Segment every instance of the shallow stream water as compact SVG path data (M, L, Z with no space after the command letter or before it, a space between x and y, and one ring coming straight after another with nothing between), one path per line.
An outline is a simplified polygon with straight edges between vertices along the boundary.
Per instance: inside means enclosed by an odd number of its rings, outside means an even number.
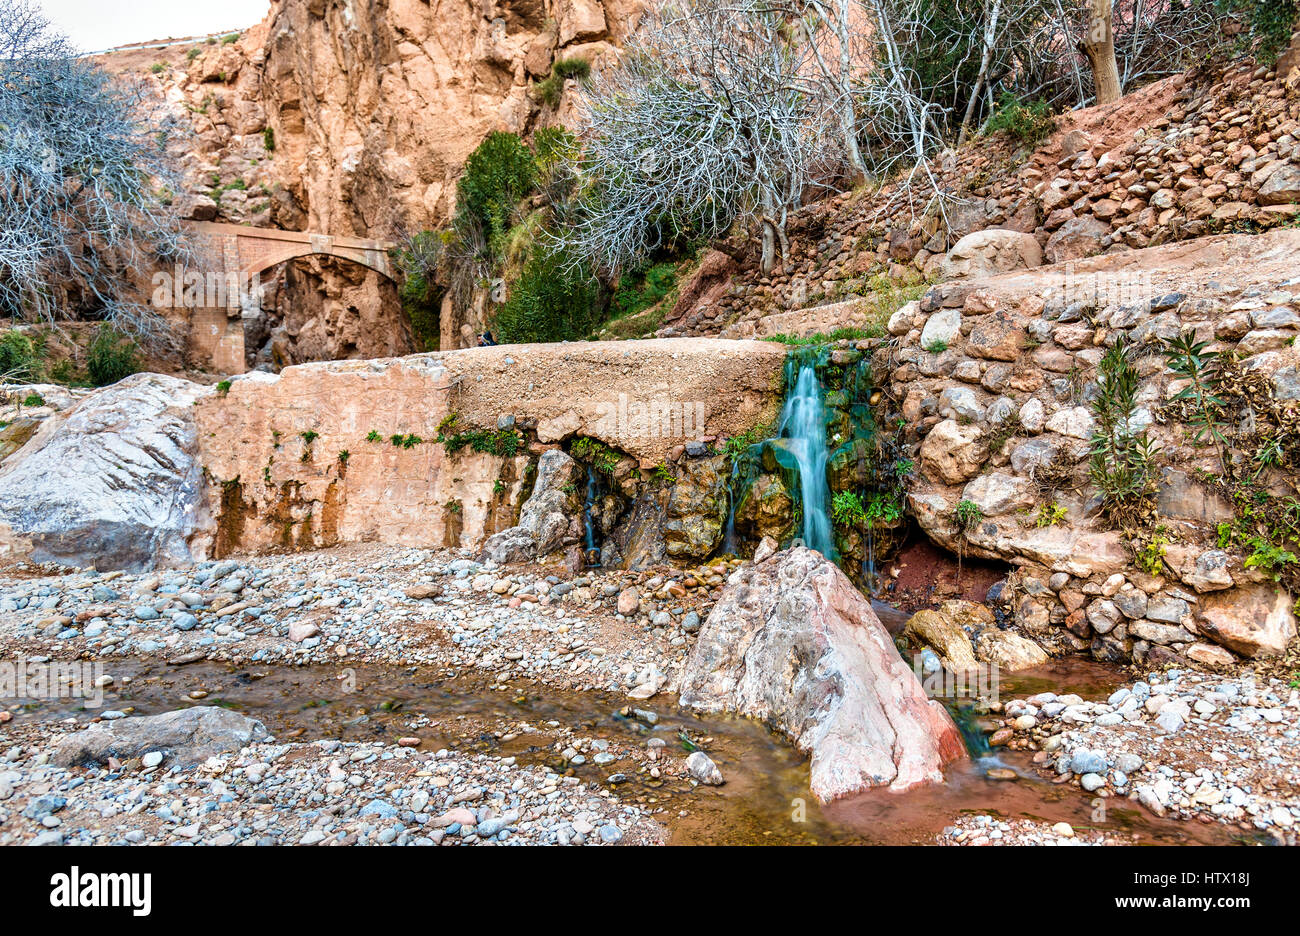
M968 709L953 710L971 742L974 757L949 769L946 782L899 795L879 790L820 807L808 792L808 762L792 746L757 722L739 717L699 717L677 708L675 696L661 695L638 705L659 715L655 725L621 715L628 700L602 693L560 691L526 684L497 687L467 679L439 679L429 670L407 667L278 667L201 663L178 667L147 661L114 661L106 666L121 687L106 694L105 706L150 715L194 704L219 704L259 718L279 740L393 741L399 736L420 736L426 749L449 748L518 758L521 763L545 763L601 785L623 764L566 766L556 755L548 728L571 727L577 735L639 747L651 736L663 737L669 750L684 756L683 735L705 746L728 780L722 788L691 787L676 777L656 780L627 766L626 780L612 787L621 799L664 809L657 817L669 827L673 844L927 844L962 812L1069 822L1077 829L1092 826L1093 799L1074 786L1044 782L1030 769L1027 755L1014 752L987 753ZM1003 678L1003 697L1049 689L1094 698L1103 697L1122 681L1118 673L1082 659ZM1140 834L1144 843L1231 843L1232 832L1198 823L1156 819L1124 799L1112 799L1106 827ZM68 702L32 703L18 713L19 721L46 722L75 715L83 722L89 713ZM502 721L527 722L541 730L503 740L487 727ZM1011 768L1019 775L1015 781L989 779L991 767ZM207 694L200 701L189 698L197 690Z

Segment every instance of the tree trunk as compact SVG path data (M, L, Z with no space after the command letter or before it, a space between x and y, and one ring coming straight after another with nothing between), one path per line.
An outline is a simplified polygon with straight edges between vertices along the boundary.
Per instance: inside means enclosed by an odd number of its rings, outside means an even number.
M995 0L986 25L980 67L961 126L956 146L960 148L966 141L970 124L977 106L981 90L987 77L997 36L997 29L1000 16L1002 0Z
M1091 10L1086 36L1080 44L1080 48L1089 61L1093 73L1097 104L1108 104L1120 99L1122 91L1114 44L1112 0L1090 0Z

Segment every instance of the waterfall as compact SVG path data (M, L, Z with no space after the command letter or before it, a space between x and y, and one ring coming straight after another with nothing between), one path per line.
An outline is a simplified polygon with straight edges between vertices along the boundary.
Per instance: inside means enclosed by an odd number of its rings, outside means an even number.
M600 549L596 534L596 524L594 515L594 509L599 497L599 487L594 467L587 466L587 486L583 513L585 541L585 555L587 564L598 566L600 562Z
M802 538L805 545L834 560L836 553L828 512L829 488L826 471L829 454L826 437L826 420L822 388L813 365L805 363L800 368L796 382L786 401L782 414L778 433L798 468L802 514Z

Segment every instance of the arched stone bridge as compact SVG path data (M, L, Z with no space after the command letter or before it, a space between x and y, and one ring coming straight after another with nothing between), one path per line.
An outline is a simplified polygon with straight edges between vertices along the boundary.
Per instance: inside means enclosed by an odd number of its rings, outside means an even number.
M296 232L215 222L189 222L189 228L196 236L200 255L207 248L206 263L217 268L207 271L210 279L223 282L231 276L239 278L239 288L220 291L218 301L205 303L189 309L189 334L186 356L196 365L227 374L243 373L246 367L244 326L241 313L240 290L245 289L244 278L258 275L276 265L299 257L328 256L349 260L375 271L390 280L394 278L389 252L395 245L370 239L305 232Z
M351 260L374 270L391 279L393 275L388 253L395 245L370 239L305 232L297 232L213 222L193 222L191 228L205 239L219 254L226 272L259 273L277 264L302 256L325 255Z

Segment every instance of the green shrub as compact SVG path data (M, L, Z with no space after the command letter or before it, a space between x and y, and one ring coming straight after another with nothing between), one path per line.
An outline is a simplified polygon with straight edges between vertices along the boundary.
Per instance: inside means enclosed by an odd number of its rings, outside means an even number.
M528 260L519 279L512 287L507 301L498 312L495 323L498 339L506 343L549 342L580 339L589 333L602 317L600 287L584 263L572 264L566 255L544 246L538 248Z
M1227 14L1239 16L1244 20L1246 28L1243 36L1245 45L1255 51L1261 61L1270 64L1275 61L1289 43L1293 26L1300 14L1300 0L1218 0L1219 9Z
M611 299L610 315L615 318L639 313L658 304L675 289L677 282L677 263L666 261L623 274Z
M135 342L108 324L100 326L87 351L87 370L90 381L97 387L105 386L116 382L138 371L138 349Z
M263 131L263 140L265 150L269 153L273 153L276 147L274 129L268 126Z
M39 356L37 346L30 337L15 329L11 329L0 334L0 381L23 382L35 379L39 370Z
M529 193L536 179L537 170L533 155L516 134L504 132L494 132L487 137L467 159L462 177L458 184L459 210L467 213L480 223L491 243L504 237L510 226L510 217L520 200Z
M1026 104L1009 91L1003 91L996 109L986 125L990 132L1004 131L1015 140L1028 146L1034 146L1051 135L1056 125L1050 106L1045 100L1035 100Z
M442 235L438 232L425 230L412 236L394 255L395 263L402 275L402 284L399 290L399 298L406 313L419 349L426 351L437 350L440 343L440 307L443 291L437 282L437 269L445 247Z
M538 100L549 107L556 107L560 103L564 82L572 77L584 81L590 74L590 62L581 58L567 58L558 60L554 63L548 76L537 83L534 90Z
M1146 519L1152 510L1159 470L1156 461L1157 448L1145 429L1133 430L1132 423L1138 409L1137 395L1140 385L1140 376L1129 347L1123 340L1118 340L1105 354L1098 365L1098 393L1091 406L1096 427L1090 442L1089 476L1101 495L1103 512L1122 528L1131 528Z

